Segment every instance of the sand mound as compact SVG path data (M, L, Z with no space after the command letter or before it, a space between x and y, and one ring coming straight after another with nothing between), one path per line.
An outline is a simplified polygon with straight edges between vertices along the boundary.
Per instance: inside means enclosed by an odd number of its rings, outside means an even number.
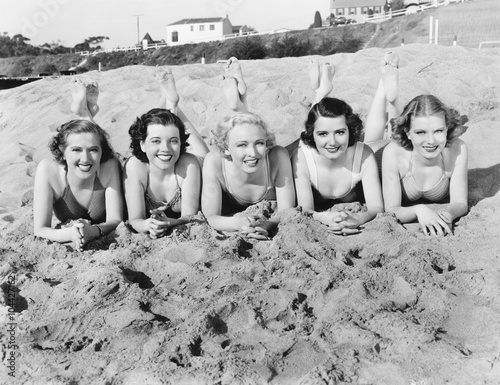
M298 210L287 211L276 235L271 241L254 242L216 232L205 223L201 214L194 223L174 229L168 237L156 240L132 232L124 225L79 253L58 244L35 238L32 234L32 185L37 162L48 155L47 145L55 127L71 118L67 108L70 82L67 78L32 83L20 88L0 92L0 149L0 286L4 294L2 304L11 306L0 306L0 333L4 354L0 377L11 382L8 365L14 363L18 383L215 384L326 384L345 383L372 384L500 383L500 280L498 226L500 218L500 141L498 103L500 51L414 45L399 48L402 103L421 93L433 93L469 117L469 128L462 138L469 144L470 213L459 221L453 236L429 239L419 232L416 225L401 226L391 214L381 214L366 226L360 235L337 237ZM249 89L250 108L263 116L284 146L299 136L312 95L308 89L307 58L242 62ZM102 73L89 73L84 76L99 82L101 91L98 123L110 132L115 150L128 156L128 127L136 116L155 106L160 96L153 75L162 68L135 66ZM216 122L229 113L219 86L221 65L190 65L173 67L184 111L205 136ZM383 50L371 49L352 54L341 54L319 59L336 65L334 95L347 101L365 118L379 77L378 64ZM20 349L9 348L13 338L7 323L15 323L14 340ZM13 350L15 360L8 362Z

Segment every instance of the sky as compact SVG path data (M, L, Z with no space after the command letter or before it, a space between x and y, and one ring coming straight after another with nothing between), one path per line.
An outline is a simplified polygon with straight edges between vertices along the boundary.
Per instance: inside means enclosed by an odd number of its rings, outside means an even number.
M223 16L227 14L232 25L246 25L251 26L262 32L281 28L306 29L313 23L315 11L319 11L324 19L329 14L330 0L162 0L0 0L0 33L8 32L11 37L19 33L30 39L29 44L36 45L58 42L70 48L92 36L106 36L110 39L104 43L105 48L131 46L138 42L137 19L139 19L139 35L141 39L148 32L154 40L166 39L166 25L185 18L198 18Z

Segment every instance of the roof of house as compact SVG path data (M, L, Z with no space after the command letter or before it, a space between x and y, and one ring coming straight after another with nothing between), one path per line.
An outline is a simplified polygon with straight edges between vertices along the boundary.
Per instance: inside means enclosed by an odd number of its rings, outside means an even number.
M375 6L382 6L386 4L386 0L333 0L331 3L332 8L343 8L354 7Z
M178 21L168 25L170 25L170 26L174 25L191 24L212 23L217 22L221 22L226 18L222 17L218 17L214 18L195 18L183 19Z

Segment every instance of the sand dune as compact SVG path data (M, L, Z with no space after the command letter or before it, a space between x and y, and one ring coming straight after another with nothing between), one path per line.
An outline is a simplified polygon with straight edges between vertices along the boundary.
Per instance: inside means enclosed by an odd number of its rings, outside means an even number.
M69 112L70 79L65 78L31 83L20 88L0 92L0 271L3 291L7 294L9 276L15 277L17 333L16 379L19 383L172 384L325 384L346 383L369 384L495 384L500 382L500 246L498 227L500 220L500 144L499 117L500 49L481 50L423 45L409 45L398 49L400 60L400 99L403 104L418 94L431 93L469 117L468 130L462 137L469 145L469 214L458 222L453 236L427 239L415 225L401 226L392 215L382 214L368 224L360 235L337 237L296 210L289 210L272 241L250 243L240 238L215 232L199 217L199 221L175 229L169 237L153 241L120 225L116 232L93 243L82 253L32 236L32 184L37 162L49 155L47 144L56 126L72 118ZM310 57L241 62L249 88L249 108L263 116L277 135L279 144L286 145L299 136L312 95L308 87L307 64ZM110 132L115 150L128 157L128 127L135 117L156 105L160 95L153 75L162 68L135 66L102 73L90 72L82 77L98 81L101 90L97 122ZM173 66L183 110L204 135L224 116L229 114L220 85L221 64ZM335 64L334 95L347 101L365 119L379 78L380 49L369 49L353 54L340 54L318 59ZM0 306L0 339L8 357L7 306ZM5 361L0 376L11 381Z

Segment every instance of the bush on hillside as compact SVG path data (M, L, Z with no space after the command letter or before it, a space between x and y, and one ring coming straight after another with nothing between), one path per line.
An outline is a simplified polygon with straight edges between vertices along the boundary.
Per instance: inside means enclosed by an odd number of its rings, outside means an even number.
M325 37L321 42L319 46L315 47L312 53L310 54L315 54L319 55L326 56L334 54L338 52L337 48L339 44L338 40L335 39L331 37Z
M233 56L243 60L247 60L262 59L266 57L267 51L264 43L260 36L255 36L253 37L249 37L233 39L232 43L227 51L227 55L226 59Z
M298 37L293 35L285 34L284 36L279 38L275 38L271 43L269 51L269 56L278 58L287 57L294 57L305 56L310 54L311 48L309 42L305 42L301 41Z
M41 73L48 74L53 74L59 72L59 70L56 65L55 65L52 63L42 63L35 67L35 72L38 74L43 74Z

